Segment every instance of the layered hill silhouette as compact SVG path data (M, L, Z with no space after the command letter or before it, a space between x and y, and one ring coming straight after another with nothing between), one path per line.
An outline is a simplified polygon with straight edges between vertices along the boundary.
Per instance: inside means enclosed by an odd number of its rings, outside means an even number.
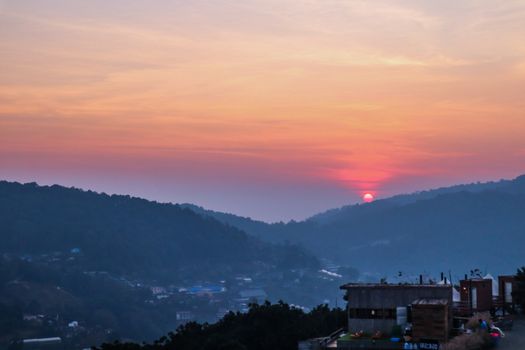
M163 204L127 196L109 195L58 186L39 186L35 183L25 184L0 182L0 253L5 253L31 256L76 249L82 252L84 270L110 271L120 275L155 278L172 282L190 275L193 280L199 277L207 279L218 278L225 274L246 273L256 270L265 269L317 266L316 258L293 246L275 245L263 242L230 225L226 225L213 218L197 215L192 211L173 204Z
M65 187L0 182L0 310L0 322L7 336L0 337L0 346L22 330L29 331L21 322L23 314L61 315L59 321L81 320L97 341L126 337L137 339L152 339L176 326L177 311L199 306L206 309L205 319L214 318L214 306L176 291L166 302L154 299L150 286L186 286L208 281L229 280L233 287L222 301L226 308L237 295L236 276L253 276L273 297L312 306L332 297L340 284L355 279L355 267L360 271L362 279L376 281L385 276L403 275L399 282L408 281L421 273L449 272L455 282L471 269L486 270L494 274L515 272L516 267L525 265L525 175L516 179L482 184L462 185L389 198L327 211L300 222L270 224L230 214L211 211L189 204L164 204L126 196L105 194ZM322 269L321 261L340 266L336 274Z
M400 271L410 273L450 271L459 275L473 268L495 272L511 272L525 262L525 175L512 180L454 186L377 200L371 203L351 205L321 213L301 222L276 223L270 224L226 213L212 211L190 204L163 204L126 196L109 195L61 187L0 182L0 233L3 243L2 252L35 253L64 250L78 247L91 259L88 263L92 269L112 269L119 273L132 271L158 277L191 274L219 270L239 273L263 264L268 270L277 266L316 266L320 263L314 256L331 260L342 265L356 267L363 273L382 274Z
M162 204L128 196L110 195L57 186L0 182L0 330L0 349L20 337L45 337L59 335L67 338L70 348L83 348L115 339L152 340L174 329L183 322L178 316L181 311L200 321L215 320L220 309L241 307L235 301L243 288L264 288L271 300L280 298L307 305L321 303L338 285L317 277L320 262L311 253L290 244L274 244L262 241L234 227L173 204ZM185 292L185 288L212 284L226 287L216 297L206 294L195 296ZM255 286L239 284L237 276L253 276ZM73 332L67 325L76 320L81 326ZM24 315L33 315L34 321L24 321ZM164 294L159 298L153 291L160 288ZM288 284L288 278L294 281L301 277L301 283Z
M202 215L214 217L221 221L240 228L253 235L271 242L287 241L302 245L322 258L326 258L344 265L355 266L364 273L379 274L402 272L409 274L446 272L450 270L458 277L471 269L477 268L498 273L511 273L525 262L525 175L512 180L503 180L495 182L460 185L387 198L370 203L351 205L321 213L301 222L267 224L262 222L227 214L208 211L199 207L185 205Z

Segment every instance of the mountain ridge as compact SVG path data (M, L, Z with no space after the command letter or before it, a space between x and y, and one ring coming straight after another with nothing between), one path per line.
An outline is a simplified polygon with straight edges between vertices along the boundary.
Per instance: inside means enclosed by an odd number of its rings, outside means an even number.
M110 195L55 185L51 186L39 186L35 183L24 184L1 181L0 186L0 235L3 241L3 253L40 254L52 251L80 248L85 255L93 258L92 267L98 269L129 269L133 267L148 273L177 268L182 261L190 261L196 264L220 263L247 266L254 260L263 259L270 265L290 260L288 255L293 255L299 260L304 259L315 265L315 259L293 247L274 246L259 240L232 226L225 225L210 217L204 217L176 204L160 203L123 195ZM192 254L187 253L192 248L196 248Z
M369 271L377 275L406 269L436 272L453 268L462 271L483 265L493 265L493 271L504 272L525 262L520 256L519 246L525 242L522 238L525 228L525 221L522 214L525 210L525 174L514 179L458 185L380 199L370 203L350 205L320 213L302 222L267 224L229 214L218 213L201 208L196 211L203 215L210 215L263 239L274 242L290 241L312 251L320 258L329 259L343 265L354 266L364 272ZM439 252L435 254L413 252L414 247ZM436 236L449 243L448 247L435 238ZM411 259L404 256L408 251L415 257ZM449 259L448 263L443 264L438 260ZM497 263L493 260L503 260Z

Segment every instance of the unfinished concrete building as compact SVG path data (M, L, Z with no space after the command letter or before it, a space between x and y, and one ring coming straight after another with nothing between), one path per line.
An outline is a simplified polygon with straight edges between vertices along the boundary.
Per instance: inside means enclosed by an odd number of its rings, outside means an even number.
M348 328L350 332L363 331L368 333L372 333L378 331L388 334L392 331L393 327L397 325L403 326L407 321L409 306L417 300L424 299L442 300L442 303L447 305L447 308L451 308L453 303L452 296L452 285L444 285L410 284L401 285L383 284L351 284L342 285L340 288L346 291L345 300L347 300ZM447 311L447 315L452 313L451 309Z

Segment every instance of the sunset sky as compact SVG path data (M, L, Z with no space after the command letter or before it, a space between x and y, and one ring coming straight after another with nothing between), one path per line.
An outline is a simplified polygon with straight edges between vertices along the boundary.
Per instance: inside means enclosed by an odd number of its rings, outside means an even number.
M463 0L438 1L270 0L59 0L0 0L0 179L72 186L112 193L130 194L161 201L187 202L269 221L299 219L327 209L360 201L367 191L378 197L458 183L512 178L525 172L525 1Z

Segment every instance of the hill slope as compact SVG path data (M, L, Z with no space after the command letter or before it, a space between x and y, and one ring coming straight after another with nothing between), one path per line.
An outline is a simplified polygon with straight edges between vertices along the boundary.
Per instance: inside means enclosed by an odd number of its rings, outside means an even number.
M56 186L0 182L0 305L0 348L4 348L10 341L20 338L60 336L68 340L67 348L84 348L101 342L130 337L136 341L151 340L177 327L188 319L180 319L181 313L191 319L212 321L227 310L238 310L246 307L239 298L241 290L262 291L271 300L285 299L301 305L314 306L333 294L340 281L328 281L318 272L319 262L314 256L295 246L267 243L209 217L204 217L177 205L157 203L127 196L109 195ZM205 290L211 286L218 292L192 293L188 290ZM73 320L80 326L72 328L68 326Z
M209 217L205 218L177 205L162 204L128 196L108 195L57 186L43 187L31 184L0 182L0 238L2 242L0 253L23 254L42 254L79 248L85 257L85 269L112 271L121 274L146 275L150 277L169 279L177 278L178 274L209 275L219 271L242 272L250 271L263 265L270 269L276 266L290 264L294 266L314 266L318 263L315 258L291 246L277 246L262 242L234 227L225 225Z
M208 211L200 212L232 225L240 226L247 232L272 242L287 241L304 246L314 252L320 257L329 259L344 265L354 266L364 272L386 274L401 271L411 273L447 271L451 268L459 275L472 268L486 269L495 272L510 272L525 263L523 248L525 244L525 175L512 180L503 180L496 182L460 185L393 197L366 204L351 205L327 211L302 222L268 224Z

